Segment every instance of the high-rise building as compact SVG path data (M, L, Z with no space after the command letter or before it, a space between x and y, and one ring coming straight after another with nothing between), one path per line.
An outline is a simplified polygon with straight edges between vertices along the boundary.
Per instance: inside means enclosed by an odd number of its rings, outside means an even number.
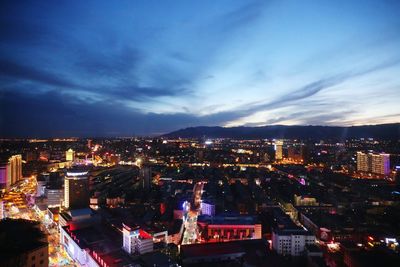
M371 170L370 165L371 167L371 162L370 157L368 153L361 152L357 152L357 171L364 172L370 172Z
M289 160L301 163L307 163L308 161L309 156L308 149L306 145L302 144L303 145L296 145L298 146L293 145L288 147L288 158Z
M16 183L22 179L22 159L21 155L14 155L9 158L7 162L3 162L0 166L0 187L7 190L11 187L10 186Z
M150 185L152 178L152 172L151 167L145 166L143 166L140 170L140 177L142 185L142 187L145 191L149 191L150 189Z
M70 150L69 148L66 152L66 161L74 161L75 157L75 151L70 148Z
M388 154L382 153L380 154L373 154L371 155L372 159L371 164L371 172L376 174L387 175L390 173L390 155Z
M390 154L380 153L381 154L371 153L357 152L357 170L361 172L366 172L383 175L388 175L390 172Z
M14 155L9 158L9 167L11 186L22 179L22 156L20 155Z
M64 205L66 208L73 209L87 208L89 205L89 201L90 197L89 193L88 172L86 171L81 171L68 171L65 178L64 183Z
M45 188L45 195L47 199L47 203L49 207L53 207L60 206L64 198L64 191L61 186L54 184L55 185L50 185Z
M275 151L276 151L275 155L275 159L278 160L282 160L283 158L283 141L281 140L277 140L275 143Z

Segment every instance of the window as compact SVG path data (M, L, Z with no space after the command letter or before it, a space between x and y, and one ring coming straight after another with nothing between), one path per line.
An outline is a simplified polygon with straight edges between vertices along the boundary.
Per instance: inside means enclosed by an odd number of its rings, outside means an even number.
M44 260L40 260L40 261L41 266L44 262Z
M35 260L35 255L34 255L30 258L33 260Z

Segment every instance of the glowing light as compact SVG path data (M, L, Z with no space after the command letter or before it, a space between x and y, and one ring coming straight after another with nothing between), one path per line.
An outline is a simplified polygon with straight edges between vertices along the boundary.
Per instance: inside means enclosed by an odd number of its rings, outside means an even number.
M86 172L67 172L67 176L81 176L86 175L88 174L87 170Z
M183 210L186 212L188 212L190 208L190 203L187 201L185 201L182 206Z
M385 242L388 246L389 243L397 243L397 242L396 238L385 238Z

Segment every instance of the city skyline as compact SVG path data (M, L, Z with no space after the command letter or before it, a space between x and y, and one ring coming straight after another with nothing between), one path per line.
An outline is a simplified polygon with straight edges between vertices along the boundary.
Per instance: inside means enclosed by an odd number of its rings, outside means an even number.
M301 1L211 1L198 3L183 1L171 3L159 2L121 1L116 5L105 1L16 3L8 0L0 5L0 45L2 52L0 59L0 127L2 135L18 137L33 136L90 136L157 135L192 126L257 126L281 124L286 125L335 125L342 126L399 122L400 50L400 5L395 1Z

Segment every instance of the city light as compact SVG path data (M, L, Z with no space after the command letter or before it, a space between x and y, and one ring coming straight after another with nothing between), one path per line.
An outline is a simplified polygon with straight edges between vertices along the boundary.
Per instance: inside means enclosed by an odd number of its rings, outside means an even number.
M219 266L400 266L400 5L400 1L252 1L158 1L154 4L147 1L62 1L9 1L1 5L0 53L0 267L26 267Z

